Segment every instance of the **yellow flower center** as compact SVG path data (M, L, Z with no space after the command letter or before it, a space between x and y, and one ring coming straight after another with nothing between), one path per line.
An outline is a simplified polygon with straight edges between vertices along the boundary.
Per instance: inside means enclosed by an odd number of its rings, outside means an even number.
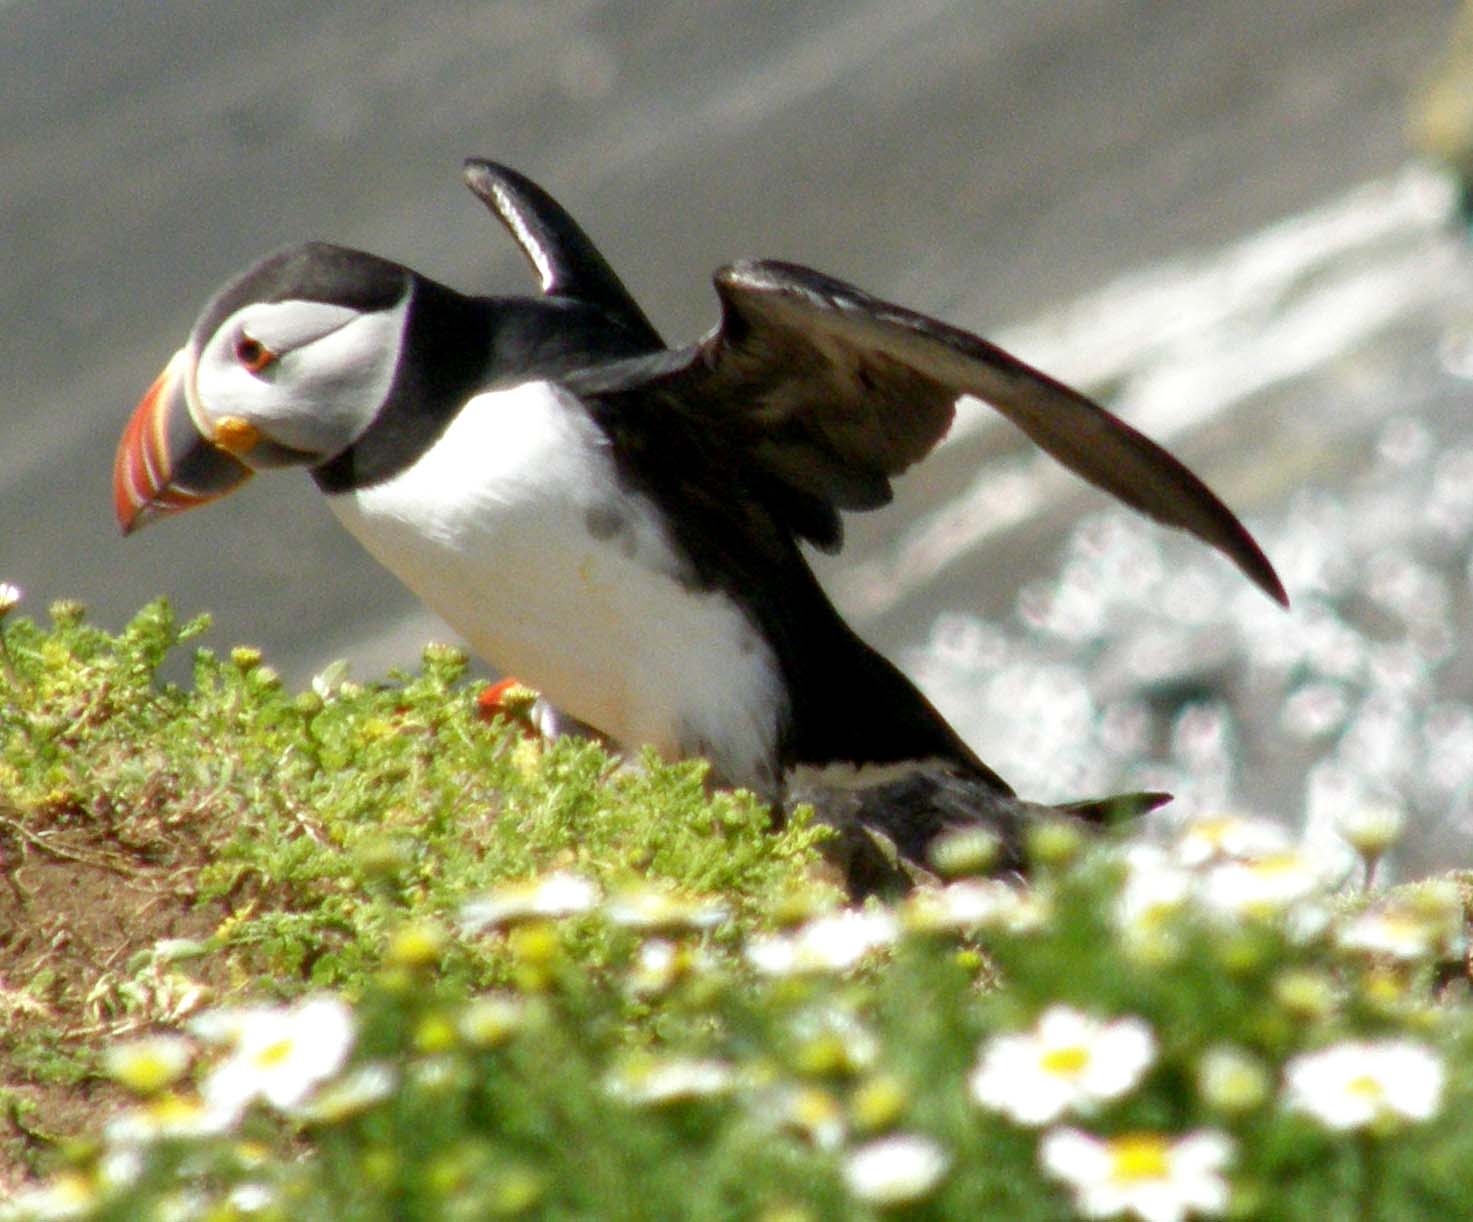
M832 1124L840 1119L842 1112L837 1100L828 1092L818 1088L804 1088L791 1103L791 1115L795 1124L804 1129L819 1129Z
M1286 852L1264 856L1251 863L1249 868L1252 873L1267 879L1290 877L1303 871L1303 863L1296 853Z
M1075 1076L1085 1069L1090 1060L1090 1054L1087 1048L1077 1045L1051 1049L1044 1053L1040 1063L1046 1072L1059 1076Z
M1150 1134L1128 1134L1111 1139L1109 1147L1113 1162L1113 1178L1116 1182L1133 1183L1167 1178L1169 1171L1169 1146L1165 1138Z
M1237 826L1236 819L1218 817L1203 817L1193 821L1188 832L1199 837L1215 850L1221 850L1223 843Z
M268 1069L276 1067L288 1060L291 1054L293 1045L291 1038L283 1038L261 1048L254 1059L259 1067Z
M162 1096L154 1100L148 1105L147 1112L156 1121L164 1125L190 1122L201 1114L203 1106L196 1100L171 1094Z
M61 1172L50 1184L55 1204L64 1208L72 1206L86 1208L96 1201L97 1195L91 1183L86 1176L74 1171ZM72 1216L66 1213L58 1212L50 1215L56 1217ZM32 1216L45 1216L39 1213Z
M143 1094L150 1094L167 1085L179 1075L179 1069L165 1058L149 1051L137 1051L117 1065L114 1076L126 1087Z
M1384 1092L1382 1083L1373 1076L1366 1074L1351 1079L1347 1084L1347 1092L1351 1095L1378 1102L1382 1099Z

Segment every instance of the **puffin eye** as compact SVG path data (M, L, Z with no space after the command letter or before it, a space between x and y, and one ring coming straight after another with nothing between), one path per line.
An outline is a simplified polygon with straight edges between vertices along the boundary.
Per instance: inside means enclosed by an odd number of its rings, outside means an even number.
M235 343L235 356L239 364L250 373L259 373L277 359L276 354L259 341L246 334L242 334Z

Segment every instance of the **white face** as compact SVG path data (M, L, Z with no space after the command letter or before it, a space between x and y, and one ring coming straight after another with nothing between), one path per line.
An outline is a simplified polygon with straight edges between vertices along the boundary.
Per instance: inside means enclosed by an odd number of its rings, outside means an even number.
M372 420L390 390L399 357L409 297L405 299L386 311L365 312L342 306L303 300L248 304L226 319L205 343L186 391L191 413L204 436L216 437L218 423L228 418L252 425L263 442L297 451L312 461L328 459L349 446ZM277 466L287 459L267 444L239 455L250 466Z

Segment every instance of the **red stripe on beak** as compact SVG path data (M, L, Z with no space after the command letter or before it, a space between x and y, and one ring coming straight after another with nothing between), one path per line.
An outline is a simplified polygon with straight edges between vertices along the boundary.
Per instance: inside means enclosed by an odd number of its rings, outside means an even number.
M114 512L125 535L164 516L200 505L228 493L250 476L252 470L202 435L188 410L185 385L193 359L187 349L177 352L143 397L124 430L115 459L113 482Z
M157 412L160 396L170 379L167 368L154 382L129 420L119 444L114 465L113 492L115 515L125 534L131 532L138 517L160 492L159 483L149 471L147 449L149 435L153 432L153 419Z

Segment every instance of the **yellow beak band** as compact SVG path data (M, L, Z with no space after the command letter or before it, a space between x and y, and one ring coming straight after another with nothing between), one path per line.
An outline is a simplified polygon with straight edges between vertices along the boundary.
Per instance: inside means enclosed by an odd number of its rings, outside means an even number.
M260 439L259 429L253 424L243 418L236 416L222 416L215 422L212 440L216 446L237 457L241 457L250 451Z

